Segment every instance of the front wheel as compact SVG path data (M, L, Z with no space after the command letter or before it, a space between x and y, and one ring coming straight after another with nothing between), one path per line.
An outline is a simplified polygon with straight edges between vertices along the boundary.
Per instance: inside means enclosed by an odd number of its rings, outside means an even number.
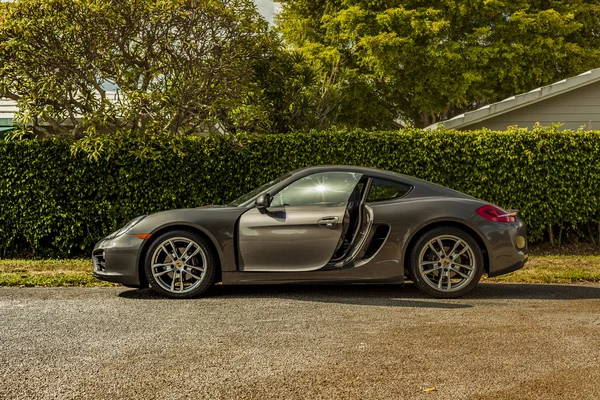
M460 229L452 227L439 227L427 232L418 239L411 252L410 265L411 277L418 288L429 295L439 298L454 298L462 296L472 291L479 281L482 275L484 267L482 251L472 236Z
M191 298L202 294L208 290L215 282L218 266L214 255L206 239L193 232L182 230L165 232L154 240L146 254L145 261L145 274L152 289L161 294L175 298Z

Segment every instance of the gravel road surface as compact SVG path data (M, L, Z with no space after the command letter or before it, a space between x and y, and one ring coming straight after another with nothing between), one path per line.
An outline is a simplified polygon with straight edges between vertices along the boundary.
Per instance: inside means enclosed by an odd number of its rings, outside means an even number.
M0 288L0 398L5 399L301 399L600 399L600 286L491 284L480 284L473 294L458 300L439 300L422 296L412 285L326 286L278 286L216 287L210 297L192 300L170 300L157 297L149 291L118 288ZM433 386L436 391L422 392Z

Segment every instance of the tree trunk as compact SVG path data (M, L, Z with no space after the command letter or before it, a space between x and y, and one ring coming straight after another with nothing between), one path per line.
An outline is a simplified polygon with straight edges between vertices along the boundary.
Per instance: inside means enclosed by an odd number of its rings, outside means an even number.
M592 228L590 223L588 220L587 224L588 232L591 240L594 247L596 246L596 242Z
M552 226L552 224L548 224L548 229L549 239L551 246L554 246L554 236Z
M563 224L562 220L561 223L559 231L558 243L558 247L561 247L562 243Z
M428 126L428 115L426 111L422 111L421 113L420 124L418 125L421 125L416 127L420 128L426 128L424 127Z

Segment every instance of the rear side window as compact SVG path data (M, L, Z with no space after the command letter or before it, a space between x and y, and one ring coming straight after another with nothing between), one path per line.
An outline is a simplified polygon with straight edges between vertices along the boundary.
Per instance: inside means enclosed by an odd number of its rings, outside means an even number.
M410 186L405 184L400 183L378 178L374 178L369 193L367 197L367 202L374 202L381 201L390 200L402 197L410 190Z

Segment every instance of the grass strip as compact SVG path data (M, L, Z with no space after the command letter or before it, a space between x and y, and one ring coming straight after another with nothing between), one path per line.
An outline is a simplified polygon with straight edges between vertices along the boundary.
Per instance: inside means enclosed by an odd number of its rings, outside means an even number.
M512 273L484 280L491 282L535 283L596 283L600 282L600 255L531 255L524 268Z
M92 268L91 260L83 259L60 260L56 259L44 260L29 260L8 259L0 261L0 286L17 286L21 287L38 286L46 287L69 286L118 286L116 284L99 280L91 276ZM600 255L554 255L531 255L524 268L509 274L493 278L483 278L482 281L495 282L528 283L600 283Z
M62 260L58 259L40 260L29 260L8 259L4 260L0 260L0 286L10 286L29 287L33 286L50 287L73 286L118 286L118 284L102 281L92 276L93 269L91 260L85 259L76 259Z

